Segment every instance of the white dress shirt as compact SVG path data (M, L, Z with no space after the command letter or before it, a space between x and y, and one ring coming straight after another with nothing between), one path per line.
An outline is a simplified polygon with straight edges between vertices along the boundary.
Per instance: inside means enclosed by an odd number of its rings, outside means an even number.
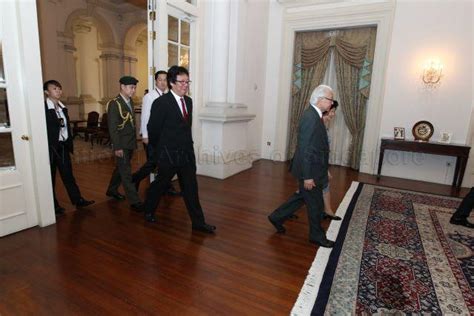
M48 109L53 109L56 113L58 120L62 118L64 122L64 126L60 128L60 132L58 136L59 137L59 141L66 141L68 138L68 132L67 125L68 123L65 115L62 109L66 106L59 101L58 100L58 104L57 109L53 101L49 98L46 99Z
M147 125L150 117L151 109L153 102L159 97L165 93L155 87L155 89L144 95L142 103L141 116L141 121L140 132L142 136L142 138L148 138L148 136Z
M183 108L182 110L181 102L181 98L183 98L183 99L186 109L187 112L186 100L185 102L184 97L185 96L181 97L176 94L171 90L170 90L173 95L175 98L178 105L178 107L180 111L184 118ZM189 116L189 113L188 114Z

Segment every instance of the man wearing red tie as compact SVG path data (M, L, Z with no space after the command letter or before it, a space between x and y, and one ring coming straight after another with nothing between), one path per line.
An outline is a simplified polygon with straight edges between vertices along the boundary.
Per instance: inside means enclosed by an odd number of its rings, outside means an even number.
M169 70L167 76L168 85L170 92L157 99L153 103L148 124L148 132L149 144L152 148L150 159L156 162L159 168L158 176L150 185L145 203L145 221L150 222L156 222L155 211L159 203L160 198L166 190L170 180L177 174L187 210L191 219L193 230L201 231L207 233L214 233L216 227L206 223L200 203L198 193L198 186L196 176L196 162L193 145L192 132L192 99L186 95L190 83L188 69L178 66L172 66Z
M156 169L156 163L150 159L150 152L148 134L147 127L150 116L152 104L157 99L166 93L168 89L167 86L167 72L163 70L160 70L155 73L155 89L144 95L142 104L140 132L142 136L142 140L146 155L147 161L140 169L133 174L132 178L137 190L141 181L148 176ZM167 192L168 195L180 195L180 193L176 191L170 182Z

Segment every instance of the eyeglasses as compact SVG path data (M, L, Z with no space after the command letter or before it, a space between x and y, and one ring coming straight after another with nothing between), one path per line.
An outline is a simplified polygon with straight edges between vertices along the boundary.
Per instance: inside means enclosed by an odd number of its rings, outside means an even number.
M321 97L331 102L334 102L334 99L326 97Z
M189 85L193 82L192 81L176 80L175 82L180 84L181 85Z

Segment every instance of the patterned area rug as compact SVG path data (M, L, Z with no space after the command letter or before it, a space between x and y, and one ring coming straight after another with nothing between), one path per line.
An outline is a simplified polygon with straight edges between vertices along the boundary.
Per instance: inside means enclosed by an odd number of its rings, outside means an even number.
M400 315L413 314L474 315L474 230L450 224L449 219L459 204L461 199L364 184L354 182L336 213L344 216L342 223L333 222L328 231L328 237L337 238L333 251L320 248L296 303L292 311L292 315ZM474 215L469 219L474 222Z

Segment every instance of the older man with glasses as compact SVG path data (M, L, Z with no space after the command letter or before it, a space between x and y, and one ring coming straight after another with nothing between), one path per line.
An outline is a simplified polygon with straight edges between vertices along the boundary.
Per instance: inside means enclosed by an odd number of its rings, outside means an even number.
M327 239L324 231L321 226L320 222L325 217L323 196L322 189L327 186L328 182L329 146L327 132L323 120L323 113L329 110L333 102L333 91L329 86L319 85L313 92L310 99L310 105L304 112L300 121L298 132L297 146L291 169L292 174L297 178L299 186L299 193L295 193L283 204L268 216L269 220L276 229L278 233L284 233L285 231L283 224L301 205L301 195L307 206L308 221L310 226L309 241L322 247L333 248L334 242Z

